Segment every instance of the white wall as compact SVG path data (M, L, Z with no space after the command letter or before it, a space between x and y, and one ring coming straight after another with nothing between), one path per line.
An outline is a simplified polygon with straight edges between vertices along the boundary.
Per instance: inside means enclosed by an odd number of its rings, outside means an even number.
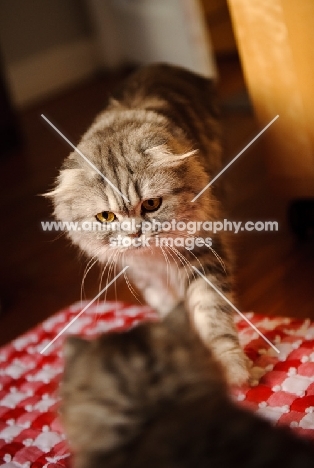
M147 64L151 62L162 61L181 65L208 76L216 76L216 71L211 46L204 19L198 0L106 0L85 0L97 33L99 48L103 62L108 66L115 66L125 63Z

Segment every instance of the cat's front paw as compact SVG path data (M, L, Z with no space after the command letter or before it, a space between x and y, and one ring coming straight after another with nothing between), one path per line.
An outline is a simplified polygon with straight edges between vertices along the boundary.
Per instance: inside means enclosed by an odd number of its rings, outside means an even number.
M228 385L233 386L239 386L244 385L249 383L250 377L250 373L251 361L247 357L242 350L238 350L240 351L229 353L221 357L221 362Z

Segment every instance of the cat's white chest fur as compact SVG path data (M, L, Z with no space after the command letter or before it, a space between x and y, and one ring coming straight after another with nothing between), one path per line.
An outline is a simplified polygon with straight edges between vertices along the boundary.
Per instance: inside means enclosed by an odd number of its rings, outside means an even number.
M124 264L129 266L127 273L135 285L142 293L146 302L163 316L172 310L180 301L184 300L186 285L186 276L184 270L172 261L166 262L165 258L161 255L152 255L149 253L145 255L128 256L125 260Z

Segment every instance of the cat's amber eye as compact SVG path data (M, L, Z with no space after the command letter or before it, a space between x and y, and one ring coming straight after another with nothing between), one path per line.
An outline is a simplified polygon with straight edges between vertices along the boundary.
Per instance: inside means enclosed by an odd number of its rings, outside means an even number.
M145 200L142 203L142 209L143 209L147 212L151 212L155 211L160 207L162 202L162 198L160 197L158 198L153 198Z
M114 221L116 219L115 214L109 211L104 211L100 213L99 212L96 216L96 219L102 223L110 223Z

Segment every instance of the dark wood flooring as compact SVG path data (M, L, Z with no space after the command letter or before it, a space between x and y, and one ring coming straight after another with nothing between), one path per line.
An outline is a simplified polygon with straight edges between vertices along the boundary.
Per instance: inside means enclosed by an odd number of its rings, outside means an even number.
M1 253L0 278L0 344L7 342L60 309L80 299L81 282L87 261L82 260L64 237L54 233L43 233L39 221L51 219L51 207L48 201L39 195L51 187L61 162L69 152L69 147L39 116L44 113L75 144L101 108L107 94L120 79L121 75L99 76L22 112L19 116L23 138L23 147L0 161L0 203L1 225L0 243ZM281 226L278 233L241 233L233 236L232 241L237 257L236 277L239 307L244 311L251 310L270 315L274 314L314 318L314 243L298 243L290 232L286 220L287 203L271 190L263 160L263 137L256 141L224 175L228 186L226 207L231 220L278 220ZM244 89L243 77L237 58L219 60L220 81L218 87L224 106L223 126L226 158L231 160L259 130L249 107L235 105L236 99ZM92 298L99 290L99 269L95 266L88 274L85 283L85 297ZM107 299L117 298L132 302L136 302L122 280L108 290Z

